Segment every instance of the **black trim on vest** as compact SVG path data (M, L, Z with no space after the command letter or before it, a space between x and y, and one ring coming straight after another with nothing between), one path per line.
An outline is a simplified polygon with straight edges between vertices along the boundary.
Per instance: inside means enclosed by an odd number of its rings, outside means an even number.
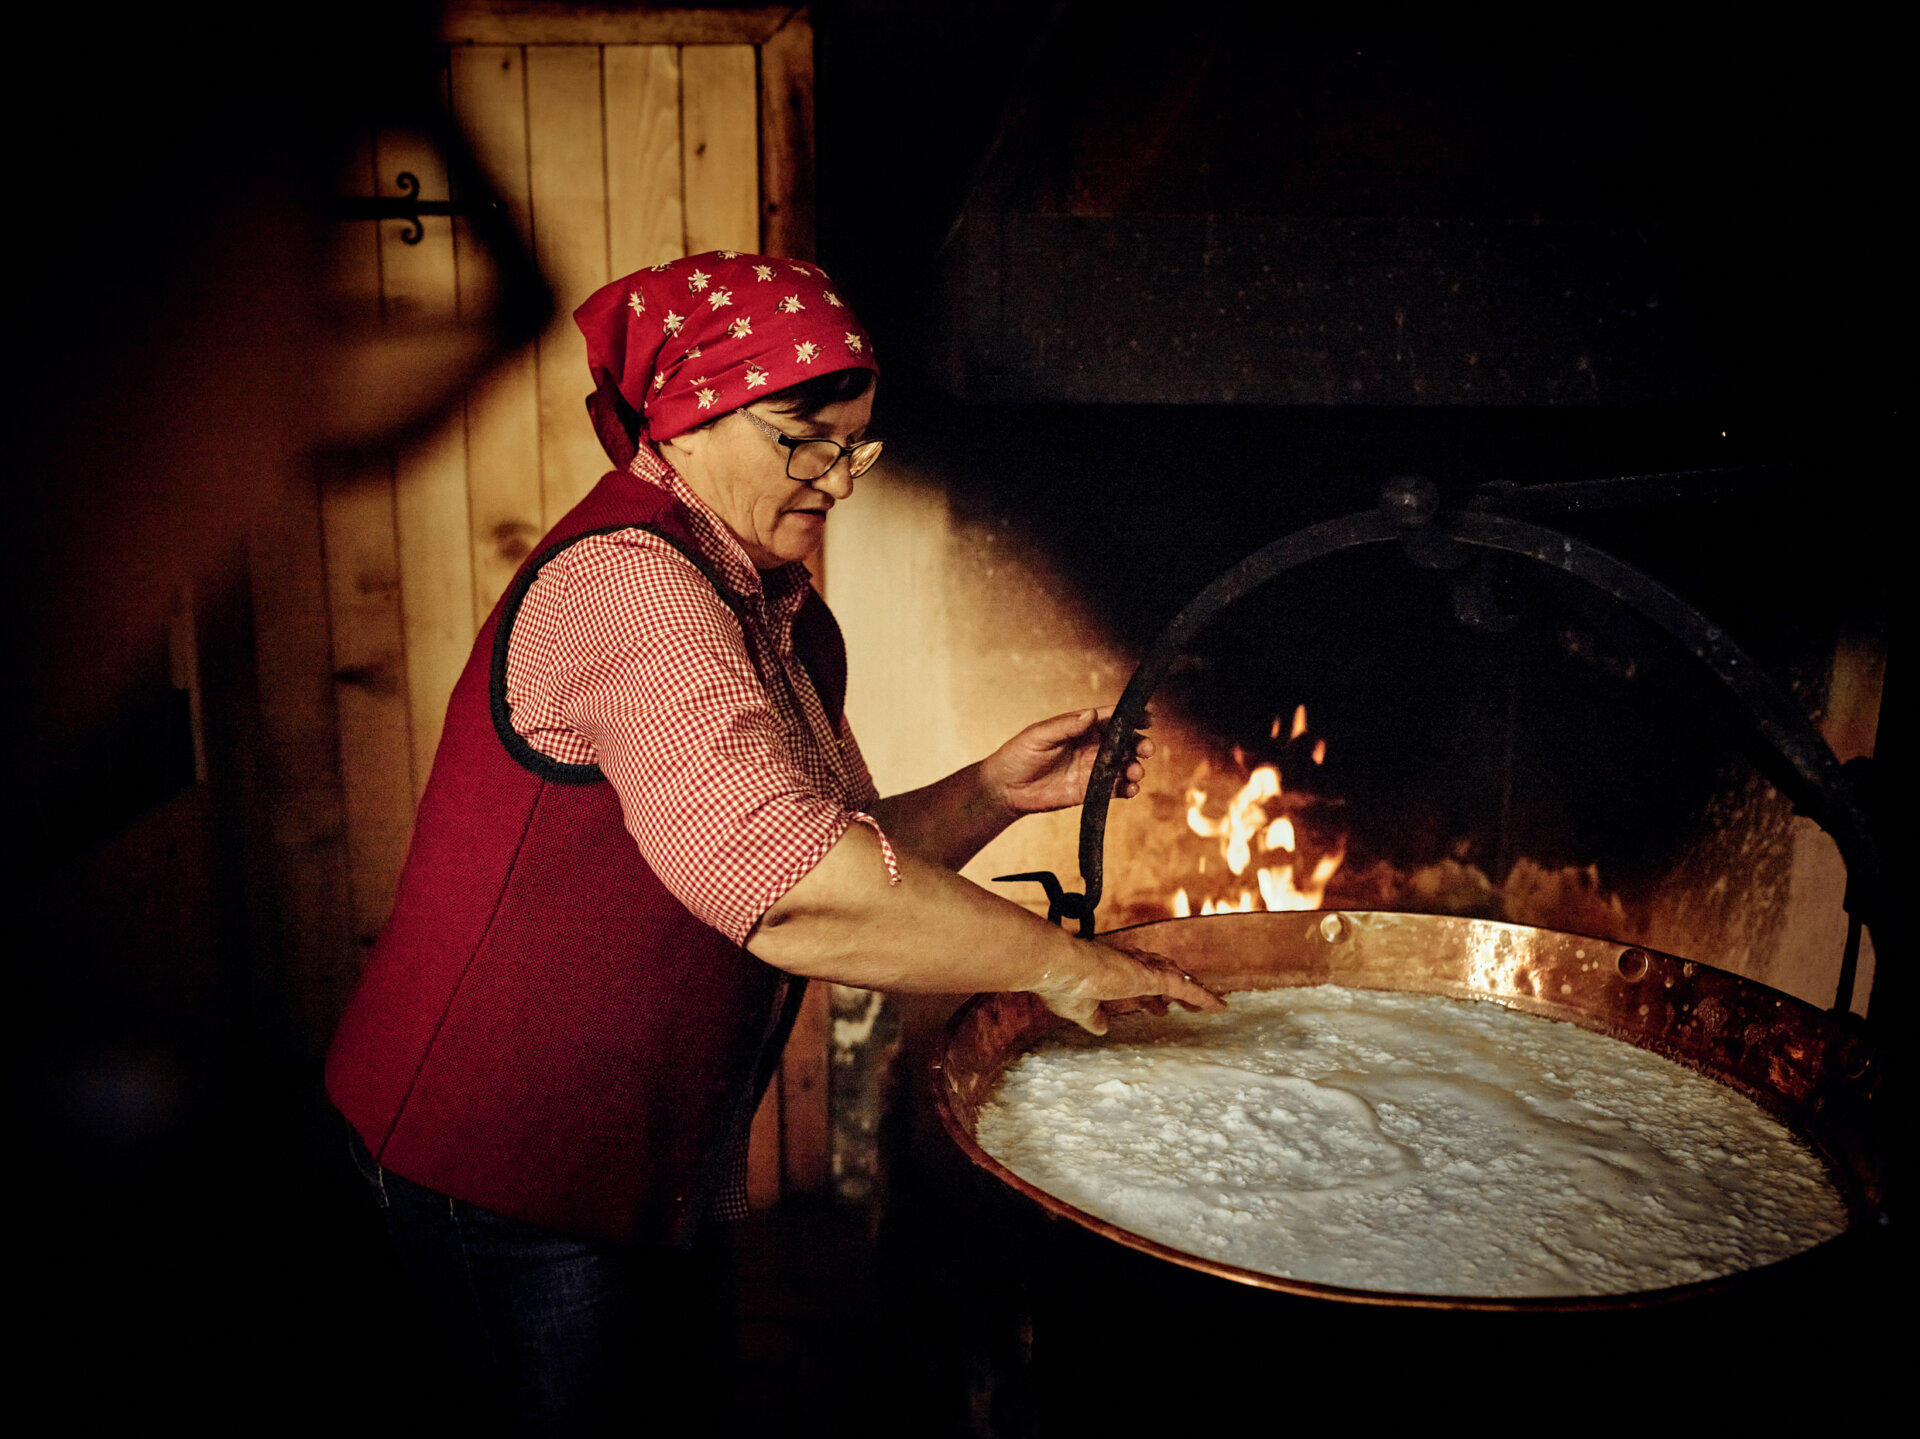
M662 539L679 552L704 576L740 622L744 636L748 630L740 614L739 603L708 562L679 538L651 524L619 523L585 531L554 546L523 567L504 597L494 639L489 671L489 704L494 731L511 759L543 781L581 786L605 781L599 765L562 762L541 753L513 728L506 696L507 655L513 624L525 597L544 567L577 543L590 538L637 529Z

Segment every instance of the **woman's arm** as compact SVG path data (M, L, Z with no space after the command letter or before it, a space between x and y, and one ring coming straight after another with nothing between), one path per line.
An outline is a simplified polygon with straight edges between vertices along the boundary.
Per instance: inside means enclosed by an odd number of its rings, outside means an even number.
M1111 706L1054 716L1020 732L989 757L925 788L877 801L870 809L896 846L956 871L1013 821L1026 815L1081 804ZM1136 794L1144 771L1140 762L1153 754L1153 741L1142 738L1114 793L1123 798Z
M1106 1013L1141 1006L1126 1001L1171 999L1197 1009L1221 1009L1225 1005L1168 959L1079 939L910 851L898 851L901 884L891 885L874 835L854 824L815 866L767 910L745 944L754 955L790 973L868 988L927 993L965 993L982 990L1031 991L1055 1012L1098 1034L1106 1030Z
M1062 1014L1101 1028L1100 1000L1167 994L1210 1008L1215 1002L1167 961L1136 961L1109 948L1077 940L897 844L903 884L890 887L876 837L810 782L788 747L788 728L772 710L731 613L686 559L649 535L632 533L582 541L540 581L554 590L544 611L530 593L513 640L517 647L550 629L590 639L517 669L509 652L509 696L518 726L527 712L551 728L579 735L616 790L640 853L673 894L704 922L791 972L859 985L958 993L997 987L1031 989ZM1033 727L980 765L897 809L922 845L937 850L940 823L983 793L995 800L964 828L962 860L1017 812L1079 801L1091 766L1097 711ZM665 601L635 606L633 595L665 596Z

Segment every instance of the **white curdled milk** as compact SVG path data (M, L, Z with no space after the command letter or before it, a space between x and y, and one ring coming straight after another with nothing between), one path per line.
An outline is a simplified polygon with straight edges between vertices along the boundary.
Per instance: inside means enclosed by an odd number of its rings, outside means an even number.
M1820 1162L1779 1123L1736 1091L1624 1042L1487 1003L1323 986L1233 995L1226 1015L1124 1016L1103 1040L1077 1033L1044 1044L1012 1065L977 1120L978 1143L1015 1174L1085 1212L1192 1255L1310 1282L1387 1292L1500 1297L1617 1294L1706 1280L1775 1261L1841 1232L1847 1214Z

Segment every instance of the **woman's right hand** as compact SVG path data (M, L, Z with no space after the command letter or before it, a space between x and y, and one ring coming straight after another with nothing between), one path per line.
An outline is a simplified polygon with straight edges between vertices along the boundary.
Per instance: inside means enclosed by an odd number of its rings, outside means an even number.
M1083 964L1051 967L1030 990L1054 1013L1097 1035L1106 1033L1111 1015L1146 1009L1164 1015L1170 1001L1193 1011L1216 1012L1228 1007L1221 996L1200 983L1173 960L1159 954L1096 940L1077 944Z

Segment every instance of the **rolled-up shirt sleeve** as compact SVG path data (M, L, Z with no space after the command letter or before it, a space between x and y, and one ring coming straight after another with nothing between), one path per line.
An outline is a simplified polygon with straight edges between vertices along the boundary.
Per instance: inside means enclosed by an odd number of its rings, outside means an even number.
M871 823L872 782L847 726L831 727L802 667L789 655L762 658L775 673L762 680L738 618L693 565L664 541L638 531L584 539L547 566L527 595L510 641L506 694L515 728L536 748L560 760L597 763L618 794L626 825L647 865L694 915L736 942L744 942L765 911L828 852L853 822Z

